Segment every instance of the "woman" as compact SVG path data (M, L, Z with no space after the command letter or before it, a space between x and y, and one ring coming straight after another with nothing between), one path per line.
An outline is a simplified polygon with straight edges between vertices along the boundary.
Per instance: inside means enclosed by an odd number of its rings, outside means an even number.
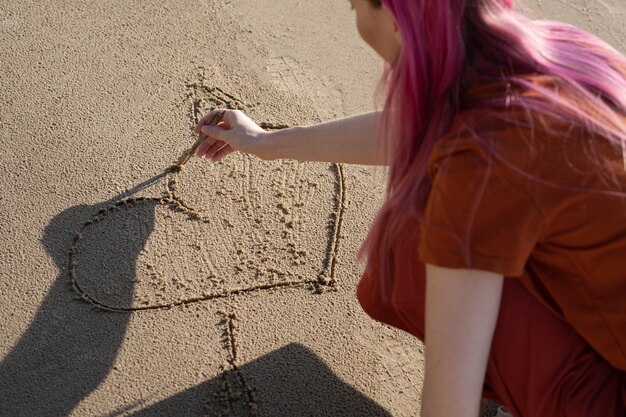
M237 150L265 159L288 158L313 161L390 165L386 200L361 251L369 261L356 295L364 308L372 317L407 331L425 341L427 352L421 416L478 416L482 395L504 403L515 417L626 416L626 274L622 260L626 244L626 59L605 43L577 28L554 22L531 21L515 11L509 0L351 0L360 35L386 62L387 99L384 110L312 126L267 133L240 112L228 111L221 126L204 126L211 114L201 120L195 130L208 136L197 155L216 161Z

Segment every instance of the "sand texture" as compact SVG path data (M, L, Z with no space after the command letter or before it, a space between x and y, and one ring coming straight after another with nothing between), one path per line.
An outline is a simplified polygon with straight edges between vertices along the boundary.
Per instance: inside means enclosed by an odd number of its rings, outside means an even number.
M0 2L0 161L3 173L0 185L0 416L360 416L418 416L423 369L423 346L409 336L367 318L353 295L363 267L353 261L384 194L384 172L373 168L288 161L266 162L236 153L217 165L193 158L179 171L171 165L196 140L190 131L198 118L214 107L238 108L269 128L308 124L374 109L374 90L383 65L358 37L347 1L205 0L181 1L24 0ZM564 19L596 32L624 51L626 6L622 1L543 1L530 5L541 15Z

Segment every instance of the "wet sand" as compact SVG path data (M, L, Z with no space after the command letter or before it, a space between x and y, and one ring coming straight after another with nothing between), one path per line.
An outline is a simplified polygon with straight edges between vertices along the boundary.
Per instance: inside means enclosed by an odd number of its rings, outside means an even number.
M408 335L371 321L361 310L353 294L363 266L353 261L384 194L384 174L375 168L285 161L266 162L236 154L215 165L193 158L180 173L168 168L194 140L191 129L198 117L215 106L238 108L268 126L309 124L372 109L382 62L359 40L347 1L290 2L265 0L126 2L125 1L25 1L0 4L0 130L1 152L0 241L0 416L154 416L168 415L201 416L418 416L424 348ZM539 15L570 21L597 33L624 52L626 7L620 0L578 1L538 1L530 5Z

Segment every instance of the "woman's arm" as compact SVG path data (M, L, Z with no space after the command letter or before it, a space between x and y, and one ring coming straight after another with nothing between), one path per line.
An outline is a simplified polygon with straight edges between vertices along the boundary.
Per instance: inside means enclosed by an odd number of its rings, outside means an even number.
M499 311L503 281L502 275L491 272L461 269L450 269L427 265L425 332L426 352L425 378L422 402L421 417L478 417L484 380L491 343Z
M234 151L239 151L252 154L264 160L282 159L374 165L383 165L384 161L377 142L378 123L380 112L370 112L316 125L290 128L282 130L267 132L262 129L240 111L227 110L219 127L205 125L213 113L219 110L215 110L200 120L194 132L207 135L207 139L200 145L197 155L217 162Z

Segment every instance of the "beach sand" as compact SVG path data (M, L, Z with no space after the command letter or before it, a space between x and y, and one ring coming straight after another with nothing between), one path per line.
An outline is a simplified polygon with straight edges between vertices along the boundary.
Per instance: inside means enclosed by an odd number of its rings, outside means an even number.
M190 130L199 116L215 106L241 108L256 121L276 125L310 124L375 108L374 92L383 64L358 37L347 1L196 0L192 1L25 1L0 3L0 130L2 175L0 179L0 371L0 416L396 416L418 416L423 366L423 347L411 337L367 318L353 295L363 266L355 262L356 253L384 196L384 171L375 168L285 161L266 162L235 154L218 164L192 159L180 173L167 172L172 163L195 140ZM569 21L596 32L624 52L626 7L621 0L594 1L543 1L529 4L539 15Z

